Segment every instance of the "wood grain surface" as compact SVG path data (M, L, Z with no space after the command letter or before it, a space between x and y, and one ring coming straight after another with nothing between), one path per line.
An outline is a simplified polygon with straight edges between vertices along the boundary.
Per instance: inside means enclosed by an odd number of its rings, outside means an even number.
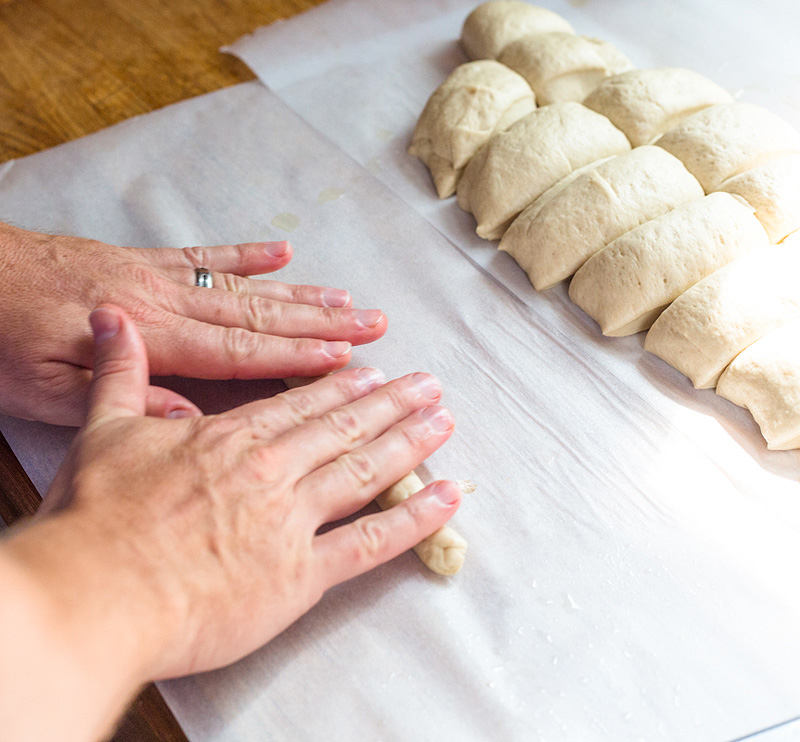
M99 0L0 0L0 164L97 131L138 114L143 114L175 102L253 78L252 73L235 58L218 52L219 47L278 19L287 18L319 4L322 0ZM112 739L116 742L185 742L186 738L154 685L148 686L133 703ZM0 434L0 517L9 525L34 512L41 498Z

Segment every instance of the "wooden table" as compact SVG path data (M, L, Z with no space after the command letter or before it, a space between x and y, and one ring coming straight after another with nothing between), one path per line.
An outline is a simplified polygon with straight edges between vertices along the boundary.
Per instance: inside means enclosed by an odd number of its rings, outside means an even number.
M187 98L253 78L252 73L234 57L218 53L218 48L259 27L311 8L323 0L136 0L0 0L0 162L24 156L99 130L123 120ZM121 742L179 741L186 738L155 687L150 685L135 701L112 739ZM41 498L0 434L0 517L8 524L34 512Z

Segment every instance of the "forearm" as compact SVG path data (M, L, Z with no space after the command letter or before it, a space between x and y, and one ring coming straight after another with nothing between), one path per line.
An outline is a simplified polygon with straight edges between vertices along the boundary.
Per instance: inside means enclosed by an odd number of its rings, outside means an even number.
M146 677L146 658L138 613L143 608L121 594L126 587L114 584L110 566L99 561L103 555L56 517L25 527L0 544L0 689L0 725L5 740L57 740L81 742L106 738L118 717Z

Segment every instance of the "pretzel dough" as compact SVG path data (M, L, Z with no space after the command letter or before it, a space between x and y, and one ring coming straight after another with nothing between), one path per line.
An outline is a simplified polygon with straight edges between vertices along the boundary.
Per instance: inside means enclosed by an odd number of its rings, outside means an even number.
M679 207L624 234L588 260L573 277L569 290L570 298L600 324L603 334L615 336L628 335L649 328L664 308L690 287L719 268L749 251L768 244L767 234L749 207L730 194L714 193Z
M633 68L633 64L625 55L609 42L563 32L527 34L508 44L497 59L522 75L529 83L541 105L562 101L572 101L581 102L605 78Z
M503 236L499 248L511 254L525 271L536 289L543 290L572 275L589 258L615 239L639 225L689 201L704 198L703 190L698 182L675 157L658 147L642 146L584 169L548 190L521 213L512 223Z
M716 393L732 402L749 410L759 426L770 450L786 450L800 447L800 321L796 320L773 331L747 348L734 359L719 379Z
M497 59L505 46L521 36L531 33L556 31L574 33L572 26L561 16L549 10L533 6L519 0L491 0L476 7L467 17L462 27L461 44L469 59Z
M627 138L604 117L573 101L549 105L536 110L514 123L508 130L493 137L476 154L465 169L457 190L459 206L476 215L478 235L486 239L499 239L511 220L545 191L573 171L594 161L630 150Z
M679 296L657 319L646 336L644 347L690 378L696 388L710 388L715 386L721 373L737 354L772 330L800 316L800 252L794 247L775 246L747 254L718 270Z
M765 108L749 103L733 103L712 106L689 117L661 137L656 143L680 159L691 173L698 179L707 194L717 189L725 180L787 154L800 152L800 134L788 122Z
M520 75L494 60L481 60L460 65L430 97L415 128L409 153L419 158L428 166L440 199L454 194L462 171L479 147L490 138L495 131L502 131L518 119L536 109L535 99L529 85Z
M800 229L800 154L791 154L768 162L756 168L746 171L723 182L717 190L731 193L742 197L755 208L755 214L765 228L772 243L778 243L791 233Z
M655 68L657 69L630 70L604 80L583 101L586 106L606 116L625 133L634 147L650 143L659 136L675 126L683 119L712 105L733 102L732 96L723 88L702 75L685 68Z

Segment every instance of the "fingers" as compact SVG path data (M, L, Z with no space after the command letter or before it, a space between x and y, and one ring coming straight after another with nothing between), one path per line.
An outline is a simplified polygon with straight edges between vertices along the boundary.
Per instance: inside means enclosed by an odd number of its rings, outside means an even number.
M202 246L183 248L142 248L139 253L152 265L162 268L189 268L193 269L203 267L213 271L232 273L243 276L272 272L286 265L291 259L292 249L288 241L260 242L206 247Z
M102 305L93 311L89 318L94 337L94 361L87 422L91 424L119 417L140 416L145 414L149 380L147 356L142 339L133 323L124 311L112 305Z
M452 415L444 407L430 406L419 410L390 428L375 440L340 456L335 460L311 473L297 484L299 500L311 503L321 524L340 519L358 510L380 493L411 471L443 444L451 436L454 426Z
M252 332L241 328L219 326L171 314L156 327L145 330L152 373L158 375L175 375L205 379L236 379L281 378L296 376L320 376L346 366L350 359L352 344L346 341L331 341L308 338L286 338Z
M314 538L315 551L318 561L319 577L324 589L364 573L386 562L415 545L442 526L450 519L459 506L461 493L456 483L447 481L440 481L432 484L398 505L382 513L362 517L350 524L336 528Z
M214 288L226 291L230 294L258 297L292 303L299 303L322 307L348 307L352 305L352 299L347 291L334 288L305 285L294 285L271 280L251 279L229 272L211 271ZM192 290L190 295L194 300L198 298L195 292L195 274L193 269L183 268L169 268L162 270L164 274L182 287Z
M418 410L436 403L441 397L441 388L437 379L429 374L419 373L406 376L388 383L368 396L333 410L290 431L275 442L279 452L288 460L299 479L340 456L374 440L392 426Z
M385 375L378 370L371 368L360 368L339 372L323 378L311 384L284 392L272 398L243 405L225 414L229 416L247 416L255 424L271 433L273 437L277 437L306 422L317 418L332 410L361 398L385 383Z
M326 340L345 340L357 345L374 341L383 335L387 328L387 317L379 310L360 310L349 308L328 308L299 303L284 302L252 295L205 289L187 289L181 290L172 304L173 309L185 316L210 324L241 328L254 332L292 338L316 338Z
M146 415L152 417L173 418L202 416L202 412L197 406L181 395L173 391L161 387L151 386L147 389L146 404Z

